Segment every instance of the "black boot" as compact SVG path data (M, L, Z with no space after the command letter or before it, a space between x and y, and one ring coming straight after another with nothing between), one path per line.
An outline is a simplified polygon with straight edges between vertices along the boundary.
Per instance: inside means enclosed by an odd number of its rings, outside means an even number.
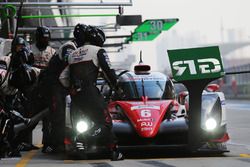
M39 149L39 147L32 145L34 144L22 142L20 145L23 147L19 150L22 151L26 151L35 150Z
M124 160L124 156L119 150L117 144L112 144L110 145L111 153L111 161L115 161Z
M117 151L112 151L111 156L111 161L115 161L124 160L124 156L120 151L116 150Z

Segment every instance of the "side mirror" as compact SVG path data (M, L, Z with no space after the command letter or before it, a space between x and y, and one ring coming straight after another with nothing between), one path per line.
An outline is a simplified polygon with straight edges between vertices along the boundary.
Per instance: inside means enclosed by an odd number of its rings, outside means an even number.
M208 92L214 92L219 91L220 87L218 84L209 84L206 89Z

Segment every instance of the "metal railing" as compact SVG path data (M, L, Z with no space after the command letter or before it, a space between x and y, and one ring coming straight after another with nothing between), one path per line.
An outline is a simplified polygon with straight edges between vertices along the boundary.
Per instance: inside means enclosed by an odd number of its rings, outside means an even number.
M132 0L130 0L126 2L106 2L102 1L96 2L48 2L24 2L23 5L24 7L31 6L36 6L34 7L43 6L96 6L94 7L101 6L132 6ZM20 2L0 2L0 5L5 5L9 4L10 5L19 6L20 4Z

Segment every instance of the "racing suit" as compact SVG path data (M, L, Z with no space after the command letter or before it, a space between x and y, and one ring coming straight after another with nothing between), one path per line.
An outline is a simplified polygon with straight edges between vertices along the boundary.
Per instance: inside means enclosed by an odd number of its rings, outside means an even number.
M72 51L77 48L76 42L70 41L61 46L58 51L58 53L53 56L50 60L48 66L45 70L41 75L40 81L39 83L41 88L40 92L42 96L49 98L50 114L51 126L50 139L48 145L43 146L43 152L54 152L61 151L62 147L64 144L64 131L65 121L65 99L68 94L68 89L62 85L59 81L59 77L63 81L65 77L64 73L68 70L68 57ZM53 150L47 150L47 146L51 146Z
M10 85L9 86L8 80L9 76L9 72L8 74L7 71L9 67L11 59L11 57L9 56L0 56L0 83L1 83L0 87L0 91L1 97L4 97L10 95L14 95L17 91L18 90L14 87Z
M71 101L72 111L74 108L80 109L96 124L96 128L101 128L100 136L102 136L101 141L98 141L105 144L110 145L114 144L114 137L111 132L112 122L111 118L106 109L106 105L103 97L99 90L96 86L96 83L100 67L103 72L105 77L109 83L113 86L115 86L117 82L115 72L110 67L110 62L105 50L100 47L92 45L85 45L72 52L69 56L68 60L69 64L69 71L66 71L67 73L65 78L70 80L60 80L64 86L68 86L69 82L74 93L71 94Z
M5 102L5 109L11 109L16 106L12 106L13 102L12 102L14 95L18 92L18 88L12 85L13 82L12 79L13 78L15 74L13 74L19 70L23 70L22 68L12 69L14 68L10 67L11 58L11 54L7 55L9 56L1 56L0 59L0 75L1 81L0 90L1 100ZM17 155L20 150L17 148L19 144L23 141L23 137L28 133L26 132L31 130L26 130L18 134L15 134L15 138L14 135L10 142L11 150L11 151L9 154L9 156L20 156L18 155ZM35 78L37 78L40 72L40 70L34 67L32 67L28 70L32 70L34 72ZM21 112L22 115L25 114L24 111L17 110L19 111L17 112ZM19 83L14 84L17 85L19 85ZM20 83L24 83L22 82L20 81ZM21 85L24 86L26 85Z
M56 50L51 47L52 46L47 46L46 49L42 50L39 49L36 45L35 43L31 48L34 55L34 62L33 66L39 68L39 69L43 69L47 67L49 62L49 61L54 54L55 54Z
M31 48L34 55L34 62L33 66L38 68L41 69L45 69L48 65L50 60L55 53L57 51L50 46L47 46L46 48L42 50L38 48L36 44L33 44ZM48 145L50 139L49 138L51 129L51 122L48 116L43 119L43 129L42 127L43 135L43 139L42 141L43 145ZM38 98L37 100L43 100ZM34 103L37 104L39 104L39 102Z

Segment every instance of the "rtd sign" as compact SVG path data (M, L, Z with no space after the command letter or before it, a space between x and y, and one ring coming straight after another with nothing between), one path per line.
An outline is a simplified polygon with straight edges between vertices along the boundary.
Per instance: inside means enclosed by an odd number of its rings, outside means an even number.
M196 48L186 49L172 50L168 50L168 53L172 71L173 76L175 80L179 81L194 80L210 78L218 78L224 75L224 72L222 63L220 55L219 48L217 47L206 47L204 48Z

